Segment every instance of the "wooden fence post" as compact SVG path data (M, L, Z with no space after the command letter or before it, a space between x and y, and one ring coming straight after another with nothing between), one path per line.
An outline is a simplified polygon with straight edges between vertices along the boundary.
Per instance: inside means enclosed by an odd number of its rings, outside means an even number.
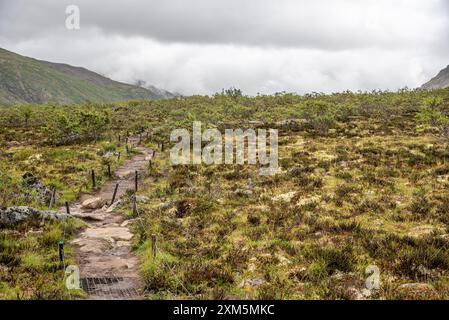
M138 195L134 194L133 201L133 206L132 211L133 209L133 215L137 215L138 211L137 210L137 196Z
M52 190L52 192L50 201L49 205L49 209L51 209L56 201L55 196L56 198L56 188L55 186Z
M112 165L108 164L108 176L111 177L112 176L111 171L111 166Z
M66 200L65 204L66 210L66 212L69 216L71 214L70 211L70 207L68 202Z
M91 171L92 179L92 186L94 190L96 187L96 182L95 171L93 170Z
M152 251L152 256L154 260L156 257L156 253L157 249L156 244L156 235L154 234L151 235Z
M59 258L60 262L62 265L63 267L65 258L64 253L64 242L62 239L61 242L60 240L58 244L59 252Z
M111 205L114 203L116 196L118 190L119 184L117 183L114 190L113 195L111 202L110 206Z
M135 193L137 193L138 189L138 171L135 171Z

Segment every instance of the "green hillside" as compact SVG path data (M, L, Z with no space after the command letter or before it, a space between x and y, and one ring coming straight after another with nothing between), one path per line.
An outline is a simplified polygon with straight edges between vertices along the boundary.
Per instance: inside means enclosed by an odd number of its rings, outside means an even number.
M88 101L95 102L111 102L135 99L155 99L168 98L172 96L169 92L157 89L151 90L111 80L86 69L72 66L41 61L16 54L0 48L0 104L42 103L55 102L70 104Z

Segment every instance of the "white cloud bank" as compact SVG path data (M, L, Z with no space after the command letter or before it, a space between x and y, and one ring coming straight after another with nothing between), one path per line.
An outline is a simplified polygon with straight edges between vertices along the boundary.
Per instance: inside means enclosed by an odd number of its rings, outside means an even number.
M2 0L0 7L0 46L19 53L47 60L83 66L118 80L130 82L140 79L159 87L187 94L210 94L232 86L238 87L248 94L288 91L301 93L314 91L329 92L346 90L397 89L405 86L417 87L449 63L448 27L449 7L444 0L330 0L306 1L222 0L144 1L130 0L126 2L98 1ZM81 31L69 31L64 28L65 5L78 4L81 10Z

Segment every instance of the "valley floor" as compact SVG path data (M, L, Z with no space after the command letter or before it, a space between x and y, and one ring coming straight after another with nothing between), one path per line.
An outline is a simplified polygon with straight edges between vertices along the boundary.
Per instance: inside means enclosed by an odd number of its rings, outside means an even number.
M448 100L448 91L425 92L407 91L395 93L346 93L330 95L300 96L286 94L248 98L232 92L211 97L194 97L161 101L134 101L114 105L46 106L0 108L0 207L27 206L48 210L49 190L56 188L56 201L53 208L62 207L66 201L72 205L107 190L102 200L108 201L116 178L109 178L108 168L117 173L129 159L146 157L138 154L143 150L156 150L156 156L140 176L137 198L137 211L133 206L133 192L120 193L120 204L114 207L114 218L119 228L126 219L126 253L136 262L131 269L140 276L144 299L449 299L449 152L447 142L435 127L421 129L420 110L424 97L436 95L443 97L443 112ZM77 219L62 221L31 221L14 226L1 225L0 230L0 299L74 299L88 297L81 291L71 291L64 287L65 275L59 262L58 241L65 240L66 264L83 264L78 251L86 233L95 238L88 246L101 257L107 250L96 232L103 222L92 223L90 228ZM263 126L279 130L279 172L273 176L260 176L257 165L189 165L173 166L170 162L170 131L176 128L191 128L193 121L202 121L205 125L219 129ZM27 183L23 176L27 172L40 181L39 187ZM138 136L142 149L133 148L126 137ZM96 187L92 187L91 170L96 172Z

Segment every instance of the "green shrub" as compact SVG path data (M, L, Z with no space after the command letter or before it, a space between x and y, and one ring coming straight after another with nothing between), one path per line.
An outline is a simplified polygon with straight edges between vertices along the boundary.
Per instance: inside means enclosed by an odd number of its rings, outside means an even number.
M427 129L436 128L439 132L445 139L449 139L449 108L446 101L439 97L433 96L424 99L422 105L421 109L417 116L418 123L422 126L418 127L419 130Z

